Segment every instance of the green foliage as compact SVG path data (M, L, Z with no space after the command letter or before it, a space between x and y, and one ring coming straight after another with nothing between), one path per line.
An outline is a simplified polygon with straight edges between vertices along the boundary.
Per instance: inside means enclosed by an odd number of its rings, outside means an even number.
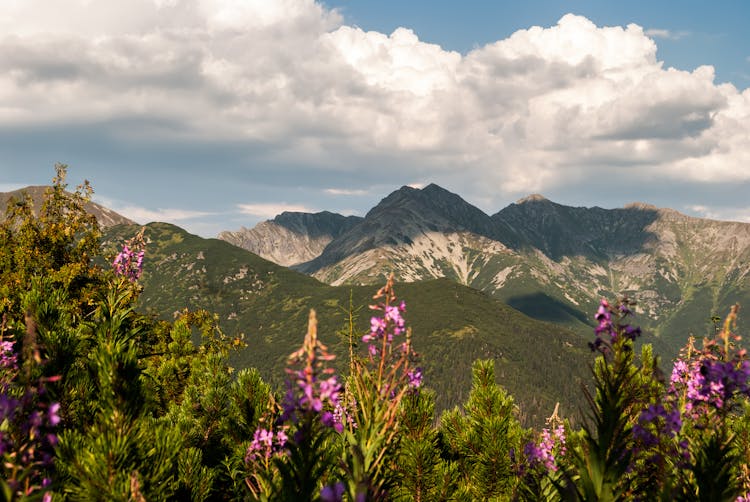
M135 321L136 314L129 306L131 295L129 284L120 279L100 301L91 324L96 342L89 359L89 374L95 389L87 404L94 410L93 424L84 427L66 430L61 436L59 457L62 471L68 480L65 490L73 500L98 500L165 499L172 495L176 489L177 457L183 443L179 431L164 426L147 416L136 344L140 328Z
M2 451L5 478L0 484L0 501L39 497L48 490L61 500L328 500L341 488L346 499L431 501L454 500L735 500L750 490L750 361L736 345L736 308L699 351L690 343L684 363L668 390L650 345L644 345L638 359L627 326L609 324L608 311L599 311L597 334L612 334L611 341L593 343L600 352L593 365L593 387L585 393L590 416L567 422L554 447L528 440L536 436L521 423L541 423L541 414L561 395L572 409L583 350L574 334L528 319L477 292L445 281L398 286L417 334L402 329L401 308L394 310L393 281L379 291L381 319L398 342L369 331L354 306L368 304L370 288L333 288L275 266L218 241L205 241L163 224L148 226L149 254L144 279L103 270L98 227L83 208L92 192L86 183L74 195L65 191L65 167L58 165L56 178L40 210L32 209L30 197L13 203L0 227L0 339L19 359L0 373L0 444L34 445L34 434L8 413L8 403L32 390L29 410L45 412L50 426L59 401L60 429L54 467L45 461L32 461L34 472L24 472L17 452ZM312 318L302 350L285 359L311 305L324 312L320 341ZM288 369L294 380L282 411L277 403L271 374L282 366L307 361ZM415 390L413 345L420 352L426 380L437 391ZM473 360L471 389L463 406L444 413L435 427L436 411L464 400L469 360ZM323 339L345 358L335 367L348 377L337 381ZM272 451L256 456L264 430L276 433ZM144 229L120 228L109 236L120 240ZM521 409L499 381L521 394ZM347 328L337 335L334 328L342 315ZM28 420L41 422L43 414L28 413ZM334 423L333 411L350 415ZM367 355L358 355L362 342L369 345Z
M0 225L0 298L3 302L2 307L19 315L19 297L29 288L32 277L45 277L67 290L74 305L83 312L87 311L85 305L91 291L98 281L96 268L92 266L91 259L98 254L100 233L96 219L85 211L84 204L90 200L92 190L87 181L72 193L66 192L66 165L56 164L56 176L47 192L42 207L35 211L30 197L20 200L10 200L4 219Z
M654 397L659 386L655 381L657 365L648 346L643 351L644 363L642 368L636 367L632 341L621 334L613 343L612 347L596 359L594 369L595 395L586 392L590 406L590 424L583 425L580 442L573 447L573 470L568 473L571 484L567 489L574 488L580 500L627 500L633 497L632 476L628 475L633 458L632 428L640 413Z
M493 361L476 361L473 367L473 386L463 412L457 408L444 414L441 420L441 431L451 456L456 459L461 477L462 488L475 500L506 499L512 494L515 481L510 454L511 449L519 451L523 431L515 415L516 409L512 397L495 382Z
M738 468L742 460L741 453L736 447L734 434L729 428L727 423L723 422L710 431L702 431L690 437L689 451L693 452L693 456L687 468L680 473L682 478L679 482L679 489L676 498L680 500L705 502L714 501L735 501L741 489L741 480L739 476Z
M100 269L94 264L100 253L97 221L83 210L92 192L87 183L73 194L65 192L65 166L57 166L57 175L39 211L34 209L30 198L12 203L0 229L0 304L3 309L2 337L13 340L21 348L23 369L28 378L37 377L47 380L47 393L60 403L61 428L53 487L57 495L75 500L135 500L204 499L224 491L216 488L232 476L227 467L244 454L244 444L269 401L270 391L255 371L246 370L235 380L227 363L230 349L241 345L241 340L224 338L210 313L185 311L175 323L157 321L134 310L142 289L139 284ZM200 336L200 345L193 343L194 332Z
M353 499L364 494L370 499L383 500L395 482L393 467L389 461L398 449L400 439L397 416L399 408L397 404L381 395L383 389L376 386L377 377L364 365L357 362L354 373L350 375L349 390L357 406L353 414L356 428L350 427L344 430L344 463L347 476L349 496Z
M216 239L202 239L164 222L147 225L149 245L142 283L145 289L139 298L139 306L163 319L172 319L173 313L184 308L205 309L218 314L223 331L234 337L244 336L247 347L230 355L231 365L240 368L254 367L275 389L282 390L287 353L300 342L299 327L304 326L310 309L318 311L320 338L337 357L336 368L343 374L350 370L349 334L353 332L352 347L356 353L361 337L369 328L369 315L349 316L349 307L368 306L373 292L373 286L351 286L331 287L312 278L266 261L251 253ZM496 363L496 377L515 398L520 410L519 420L526 426L542 426L549 411L559 402L563 411L575 421L579 409L586 404L579 391L581 382L587 378L588 351L581 336L555 325L534 320L481 292L443 279L398 285L399 296L407 303L407 314L414 333L412 340L414 350L422 356L425 378L436 391L436 413L464 403L471 387L471 365L474 360L492 358ZM138 229L132 226L118 226L106 231L105 244L111 246L135 235ZM337 334L344 325L343 336ZM442 371L449 366L453 371Z
M454 465L441 457L440 434L434 427L435 396L433 391L423 390L419 392L407 394L402 402L402 414L400 418L401 430L401 439L394 469L397 477L397 484L392 494L395 500L420 502L449 500L458 489L458 475Z

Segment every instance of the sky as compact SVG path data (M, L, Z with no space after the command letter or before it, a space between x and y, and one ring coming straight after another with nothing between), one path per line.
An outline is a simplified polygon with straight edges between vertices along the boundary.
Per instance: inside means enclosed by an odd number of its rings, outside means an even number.
M56 161L67 164L70 188L86 179L94 186L95 200L139 222L168 221L203 236L254 225L286 210L364 215L384 197L404 184L419 187L435 182L490 214L533 192L565 205L613 208L639 201L697 216L750 222L750 6L746 1L504 1L279 0L0 0L0 192L50 182Z

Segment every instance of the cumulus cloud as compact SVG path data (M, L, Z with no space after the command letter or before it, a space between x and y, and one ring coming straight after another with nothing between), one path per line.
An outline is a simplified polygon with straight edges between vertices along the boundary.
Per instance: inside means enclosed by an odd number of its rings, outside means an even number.
M675 32L636 26L599 27L584 17L568 14L551 27L531 27L462 55L425 42L406 27L387 35L346 25L339 13L310 0L132 0L77 0L4 2L0 33L0 132L72 126L95 126L113 142L139 148L148 145L213 145L236 152L232 171L259 178L288 169L300 177L313 171L322 188L333 185L336 177L366 169L372 182L390 179L397 185L416 179L443 182L482 201L518 194L542 192L627 170L637 177L663 183L672 180L750 182L750 91L715 83L712 66L686 71L665 67L657 58L656 38L675 38ZM270 217L284 210L307 210L305 205L244 204L240 209L247 214ZM360 186L347 191L327 192L332 195L359 194Z

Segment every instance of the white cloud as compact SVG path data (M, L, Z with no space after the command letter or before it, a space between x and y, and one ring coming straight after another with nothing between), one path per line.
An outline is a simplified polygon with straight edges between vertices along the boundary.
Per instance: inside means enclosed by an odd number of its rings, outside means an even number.
M93 201L116 212L140 224L144 224L157 221L162 222L178 223L190 220L194 220L218 214L214 212L199 211L176 208L158 208L154 209L141 206L126 204L121 201L99 195L95 195Z
M367 190L357 189L343 189L329 188L324 190L326 194L338 196L360 196L365 195L369 192Z
M317 211L303 205L289 204L282 203L278 204L270 203L263 203L259 204L241 204L237 206L241 213L257 217L270 219L286 211L291 212L301 212L312 213Z
M215 213L200 211L187 210L175 208L163 208L151 209L135 206L124 206L120 207L114 206L113 210L132 220L142 224L155 221L164 222L176 222L214 215Z
M0 28L0 111L0 129L32 131L79 124L95 127L113 143L135 148L157 145L231 145L239 151L235 168L259 178L278 168L323 178L320 186L331 186L337 173L371 170L369 179L452 181L455 189L484 201L553 189L627 171L642 179L691 182L750 181L750 90L715 84L713 69L707 65L688 72L665 67L657 58L656 38L677 35L667 30L646 30L634 24L623 27L599 27L582 16L566 15L553 27L532 27L462 55L422 41L410 29L400 28L388 35L344 25L340 15L310 0L249 1L233 0L77 0L6 2ZM308 210L303 206L244 205L241 211L269 218L284 210Z
M654 38L668 39L673 40L678 40L685 37L689 35L690 33L686 31L674 31L666 29L651 28L644 31L647 36Z
M711 207L704 205L689 205L684 207L688 212L700 217L716 220L727 221L733 221L750 223L750 206L744 207Z

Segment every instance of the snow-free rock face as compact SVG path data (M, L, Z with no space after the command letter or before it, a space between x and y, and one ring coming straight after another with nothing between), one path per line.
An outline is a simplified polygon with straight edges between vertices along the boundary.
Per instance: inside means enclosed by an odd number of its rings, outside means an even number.
M34 209L37 210L42 207L45 192L50 187L44 186L30 186L22 189L9 192L0 192L0 213L4 214L7 205L11 198L20 201L25 193L30 196L33 202ZM110 209L93 202L89 202L85 207L86 211L96 217L98 222L101 227L105 228L121 224L134 224L134 222Z
M493 222L490 217L458 196L435 185L430 185L421 190L405 186L389 195L367 214L364 220L330 243L319 257L297 268L325 281L336 284L376 282L392 271L399 280L415 281L425 278L448 277L469 285L470 279L491 253L508 253L504 245L495 239Z
M309 261L320 255L325 247L334 239L350 228L363 218L352 216L347 217L329 212L315 213L285 212L271 220L263 221L251 229L243 228L238 231L227 231L219 233L218 238L250 251L268 260L284 266L290 266Z
M673 210L637 203L618 209L571 207L554 203L540 195L528 196L490 216L452 193L432 184L421 190L405 186L386 197L362 219L306 248L304 253L287 251L291 240L315 239L301 227L292 238L277 227L266 227L262 240L268 247L264 254L278 263L298 264L294 267L330 284L378 283L392 271L398 280L409 281L445 277L490 293L532 317L585 327L600 298L627 295L638 302L639 321L674 349L689 334L703 335L708 328L706 321L712 314L722 315L734 301L750 303L750 224L715 221L685 216Z

